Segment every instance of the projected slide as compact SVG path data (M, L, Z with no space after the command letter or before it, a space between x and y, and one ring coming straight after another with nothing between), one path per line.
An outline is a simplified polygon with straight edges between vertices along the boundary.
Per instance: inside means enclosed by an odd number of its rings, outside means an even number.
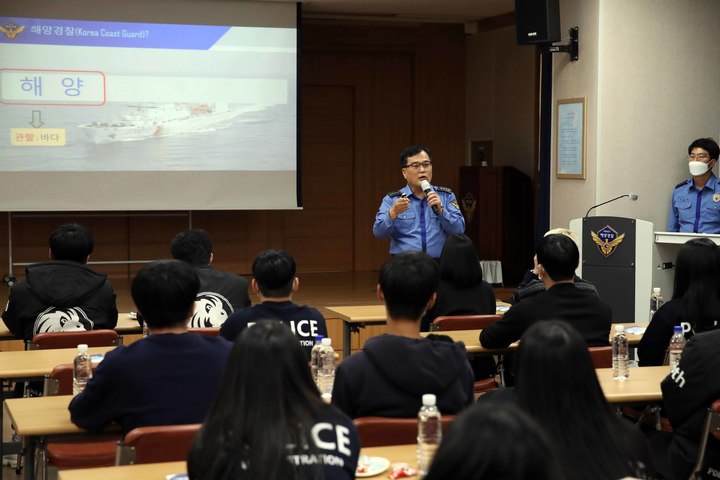
M0 17L0 172L124 172L295 171L297 159L296 32L294 28L136 23Z

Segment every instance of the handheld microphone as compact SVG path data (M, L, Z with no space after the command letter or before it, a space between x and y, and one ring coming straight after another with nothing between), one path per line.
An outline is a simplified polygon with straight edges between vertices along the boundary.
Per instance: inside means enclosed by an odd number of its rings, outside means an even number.
M630 194L624 194L609 200L593 206L587 211L584 217L587 218L590 212L594 209L598 207L615 201L622 198L627 197L632 201L637 201L639 197L638 193L632 192L628 193Z
M422 180L420 184L420 185L426 196L432 191L430 183L426 180ZM439 215L440 214L438 205L434 205L433 204L432 209L434 213Z

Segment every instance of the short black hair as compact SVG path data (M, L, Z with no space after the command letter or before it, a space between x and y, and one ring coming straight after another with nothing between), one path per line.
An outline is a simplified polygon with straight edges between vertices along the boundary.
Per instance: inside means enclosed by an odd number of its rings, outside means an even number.
M693 141L688 148L688 154L690 154L694 148L701 148L707 151L711 159L717 160L720 155L720 148L715 140L711 138L700 138Z
M432 160L432 154L430 150L427 146L421 145L413 145L408 147L403 150L400 156L400 164L401 168L406 167L408 158L419 154L422 152L425 152L430 160Z
M212 251L212 244L210 236L205 230L199 229L190 229L179 233L175 237L171 242L170 249L173 258L184 261L193 265L200 265L204 266L209 265Z
M543 268L553 281L559 281L574 279L574 273L579 263L579 253L578 248L574 241L568 236L561 234L552 234L544 237L540 240L536 251L538 264L542 264Z
M280 298L290 296L296 271L296 264L294 259L290 254L282 250L270 249L261 252L255 259L252 266L252 273L260 291L265 297L272 298Z
M193 311L195 300L200 288L199 278L194 268L187 263L179 260L164 260L150 263L141 269L134 278L131 287L131 294L134 302L143 319L150 328L162 328L185 325L190 315Z
M386 307L391 318L401 318L418 320L425 313L425 309L434 292L436 292L440 276L438 263L425 253L415 252L405 252L394 256L384 263L379 274L379 284L385 301Z
M72 261L85 264L88 257L93 252L94 246L94 241L92 235L89 230L81 225L74 223L62 225L52 233L49 239L49 246L53 260L59 260Z

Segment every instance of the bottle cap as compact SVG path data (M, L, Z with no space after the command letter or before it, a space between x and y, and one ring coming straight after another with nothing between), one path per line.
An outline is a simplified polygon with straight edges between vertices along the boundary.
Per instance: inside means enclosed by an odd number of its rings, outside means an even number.
M436 395L434 394L423 394L422 398L422 402L424 406L435 406L436 404Z
M661 292L661 288L659 287L654 287L653 290L654 293L657 294Z
M322 335L317 335L315 338L315 339L317 343L321 343L323 338L325 337Z
M322 345L324 346L328 346L332 345L332 341L331 338L323 338L322 341Z
M86 344L78 344L77 346L77 350L79 354L83 354L87 353L88 349L88 345Z
M681 325L675 325L673 328L674 333L682 333L682 329L683 330Z
M624 330L624 325L620 324L616 324L614 327L615 332L623 332Z

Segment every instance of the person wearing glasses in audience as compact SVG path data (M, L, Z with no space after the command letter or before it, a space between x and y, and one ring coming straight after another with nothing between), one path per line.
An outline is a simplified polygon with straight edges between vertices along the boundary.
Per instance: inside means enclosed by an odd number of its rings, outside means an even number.
M465 227L464 219L455 196L449 188L431 185L433 171L432 154L427 146L414 145L405 149L400 156L401 171L407 183L404 188L386 195L382 201L373 226L373 234L379 238L391 238L390 254L394 255L406 251L417 251L425 253L438 260L447 236L454 233L464 233Z
M711 172L717 163L720 152L720 147L712 138L701 138L692 142L688 148L688 165L691 177L677 185L673 191L668 223L668 231L716 234L720 233L720 180Z

